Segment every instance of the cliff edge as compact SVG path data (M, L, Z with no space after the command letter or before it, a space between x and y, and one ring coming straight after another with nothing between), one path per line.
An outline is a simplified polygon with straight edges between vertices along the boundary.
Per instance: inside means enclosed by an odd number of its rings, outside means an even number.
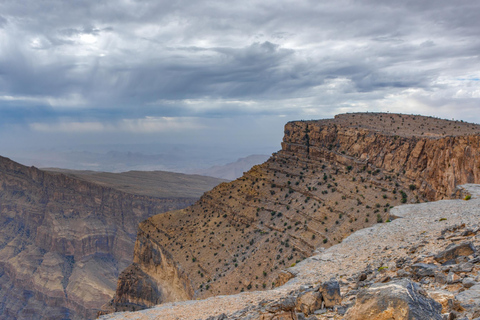
M140 224L134 251L134 262L120 275L114 299L105 308L105 312L137 310L167 302L207 298L212 296L271 289L285 283L292 275L284 270L311 256L317 248L327 248L338 243L357 230L387 221L392 207L405 203L417 203L450 198L459 184L480 183L480 125L419 116L383 113L342 114L332 119L313 121L296 121L287 123L281 150L263 164L254 167L242 177L232 182L220 184L189 208L154 216Z
M117 313L101 317L101 319L134 320L160 319L164 320L177 319L187 320L200 319L218 320L223 319L323 319L345 319L349 320L366 319L477 319L480 315L480 252L480 185L467 185L461 187L466 194L471 196L470 200L448 200L395 207L392 211L402 217L391 222L378 224L353 233L341 243L319 252L287 270L295 277L281 287L266 291L245 292L236 295L212 297L204 300L169 303L138 312Z

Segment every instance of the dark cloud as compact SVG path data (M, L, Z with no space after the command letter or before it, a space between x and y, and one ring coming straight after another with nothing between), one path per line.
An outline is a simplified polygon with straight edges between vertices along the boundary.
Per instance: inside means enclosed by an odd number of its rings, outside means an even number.
M284 117L285 121L297 118L317 118L347 111L410 111L448 117L463 111L471 113L479 97L480 84L478 80L480 42L478 31L480 27L480 4L472 1L453 1L440 0L387 2L379 0L299 1L251 0L244 2L206 1L117 1L5 0L0 3L0 109L1 123L25 125L32 124L29 128L68 128L68 122L76 123L76 128L121 128L122 121L142 122L146 117L198 117L200 122L212 118Z

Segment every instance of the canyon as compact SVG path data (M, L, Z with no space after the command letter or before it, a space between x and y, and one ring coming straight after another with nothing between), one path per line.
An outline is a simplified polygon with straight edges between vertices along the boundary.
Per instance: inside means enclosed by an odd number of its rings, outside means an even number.
M172 210L184 208L196 201L200 195L222 181L215 178L159 172L146 174L133 173L112 174L93 172L43 171L33 167L27 167L0 156L0 319L94 319L103 304L109 301L114 293L118 276L132 261L138 223L153 215Z
M249 291L233 295L217 296L205 299L166 303L149 309L135 312L123 312L102 316L100 320L151 320L155 319L170 320L317 320L424 320L428 319L441 320L447 319L480 320L480 206L480 185L467 184L458 186L454 197L459 199L397 206L391 209L392 222L378 224L355 232L341 242L327 249L319 248L314 255L287 269L292 278L283 286L265 291Z
M135 244L133 262L120 275L114 298L104 306L101 314L144 309L163 303L202 299L222 295L229 295L266 290L274 297L276 291L296 275L289 271L317 252L339 244L357 230L390 221L392 208L402 204L420 203L448 199L457 192L456 187L461 184L480 182L480 125L413 115L381 113L340 114L333 119L313 121L296 121L287 123L281 150L264 163L253 167L240 178L229 183L223 183L206 193L194 204L187 208L156 215L140 223Z

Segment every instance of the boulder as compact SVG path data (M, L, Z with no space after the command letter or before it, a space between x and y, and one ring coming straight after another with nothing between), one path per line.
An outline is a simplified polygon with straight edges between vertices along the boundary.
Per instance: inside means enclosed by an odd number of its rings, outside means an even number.
M467 289L472 287L477 284L478 284L475 280L475 279L469 277L462 279L462 283L463 287L467 288Z
M442 313L446 313L450 311L449 304L449 300L453 300L455 298L454 294L445 290L437 290L439 291L435 291L429 292L429 295L432 299L441 304L442 308Z
M452 266L450 269L450 271L455 272L471 272L473 268L473 264L469 262L466 262L458 264Z
M418 278L426 277L427 276L431 277L435 276L435 272L437 271L438 267L432 264L418 263L415 264L411 266L412 270L412 273Z
M465 242L463 243L454 245L447 247L447 249L436 254L434 258L437 262L442 263L449 262L447 261L454 260L461 256L468 256L474 253L475 253L475 248L471 242Z
M345 316L344 320L388 320L392 319L399 320L442 320L441 312L442 308L441 304L426 296L425 292L414 282L406 278L395 280L385 284L375 284L368 288L361 290L357 296L356 304L349 310Z
M477 306L480 305L480 285L478 284L473 286L467 290L461 292L455 297L460 303L463 307Z
M333 279L322 283L322 284L319 289L320 292L323 297L323 299L325 307L333 307L341 304L342 299L340 291L340 287L339 282Z
M311 290L301 294L297 299L296 306L296 310L308 315L312 314L315 310L320 309L322 305L322 295L320 292Z

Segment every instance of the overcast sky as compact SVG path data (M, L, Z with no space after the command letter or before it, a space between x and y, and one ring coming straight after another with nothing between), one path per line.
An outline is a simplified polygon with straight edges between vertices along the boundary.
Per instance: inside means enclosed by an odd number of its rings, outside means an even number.
M360 1L285 1L281 0L207 1L90 0L78 1L54 0L1 0L0 5L0 146L7 156L23 149L71 147L78 150L96 145L102 146L167 143L236 145L245 146L245 153L256 153L263 148L268 153L279 149L284 123L290 120L323 118L346 112L381 111L421 114L480 122L479 102L480 92L480 1L403 1L368 0Z

